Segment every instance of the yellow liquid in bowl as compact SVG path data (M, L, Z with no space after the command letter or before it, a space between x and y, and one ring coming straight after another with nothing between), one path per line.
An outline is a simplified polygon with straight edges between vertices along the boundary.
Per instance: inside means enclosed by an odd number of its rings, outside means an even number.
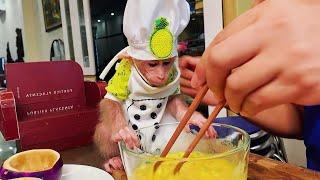
M180 172L175 175L173 174L175 166L177 165L177 161L164 161L159 167L155 173L153 173L153 169L154 163L147 162L141 165L134 171L132 176L128 179L139 180L210 180L214 179L223 180L232 180L236 179L239 180L243 180L247 179L247 163L246 158L242 160L236 158L242 156L237 156L231 157L227 159L223 158L219 159L219 158L201 160L191 160L195 158L210 158L210 155L198 152L193 152L189 158L192 162L186 162L180 170ZM180 158L183 156L183 152L168 154L167 158Z

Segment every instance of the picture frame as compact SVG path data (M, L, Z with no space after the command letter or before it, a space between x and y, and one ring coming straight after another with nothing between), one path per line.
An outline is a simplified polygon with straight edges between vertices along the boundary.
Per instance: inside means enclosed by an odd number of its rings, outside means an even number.
M46 32L49 32L54 30L60 27L62 27L61 13L60 9L60 5L59 0L42 0L42 5L44 20L45 28Z

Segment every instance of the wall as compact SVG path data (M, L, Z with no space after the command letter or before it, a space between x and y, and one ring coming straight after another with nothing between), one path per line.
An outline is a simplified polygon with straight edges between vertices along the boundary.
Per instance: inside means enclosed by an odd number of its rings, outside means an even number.
M23 27L22 8L21 0L0 0L0 4L6 7L6 12L4 15L0 16L0 57L6 57L6 46L8 41L10 45L10 51L13 59L17 59L16 36L15 29L17 28L21 28Z
M42 60L43 59L49 60L50 56L50 52L51 44L54 39L62 39L63 41L63 34L62 29L61 27L53 31L51 31L47 33L45 29L44 19L43 14L42 6L42 2L41 0L37 0L38 2L37 11L39 14L39 20L40 24L39 29L40 27L40 40L39 42L42 48L41 53Z
M251 7L252 7L252 0L223 0L224 24L225 25L229 24L233 19L247 10Z
M48 32L45 31L44 19L43 15L42 4L42 0L21 0L22 2L25 30L24 34L25 38L25 51L26 55L25 60L28 61L45 61L49 60L50 56L50 52L51 44L54 39L63 39L63 35L62 28L59 28L55 30Z
M216 35L222 30L223 26L223 19L222 4L222 0L203 0L204 6L204 23L205 41L206 47L207 47ZM227 113L226 109L222 109L218 115L218 117L226 117ZM210 113L213 111L213 107L209 106L209 111Z
M37 21L38 17L37 18L38 13L34 10L37 4L37 2L33 0L21 0L22 2L23 15L24 27L25 27L23 33L24 40L25 58L26 61L29 61L29 59L40 59L41 55L41 51L39 43L39 38L38 33L39 35L39 29L36 27L39 27L39 22Z

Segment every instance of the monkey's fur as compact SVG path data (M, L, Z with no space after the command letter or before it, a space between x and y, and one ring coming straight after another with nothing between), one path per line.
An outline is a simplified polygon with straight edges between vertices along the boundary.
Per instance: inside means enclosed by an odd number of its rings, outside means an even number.
M120 155L118 145L112 140L113 138L112 136L127 125L123 115L121 104L117 102L112 100L106 99L102 99L99 105L99 122L96 127L96 130L94 136L94 141L101 156L106 160Z

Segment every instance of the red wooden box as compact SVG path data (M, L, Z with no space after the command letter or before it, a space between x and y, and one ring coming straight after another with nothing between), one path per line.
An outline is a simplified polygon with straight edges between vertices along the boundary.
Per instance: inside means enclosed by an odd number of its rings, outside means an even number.
M75 147L87 144L91 142L95 127L98 120L97 104L105 94L105 83L100 84L95 82L84 82L83 72L80 66L73 61L57 61L55 62L18 63L12 64L7 64L5 69L6 73L7 86L7 90L0 92L0 104L1 106L0 125L1 130L6 140L19 139L22 150L38 148L49 148L57 150L61 150Z

